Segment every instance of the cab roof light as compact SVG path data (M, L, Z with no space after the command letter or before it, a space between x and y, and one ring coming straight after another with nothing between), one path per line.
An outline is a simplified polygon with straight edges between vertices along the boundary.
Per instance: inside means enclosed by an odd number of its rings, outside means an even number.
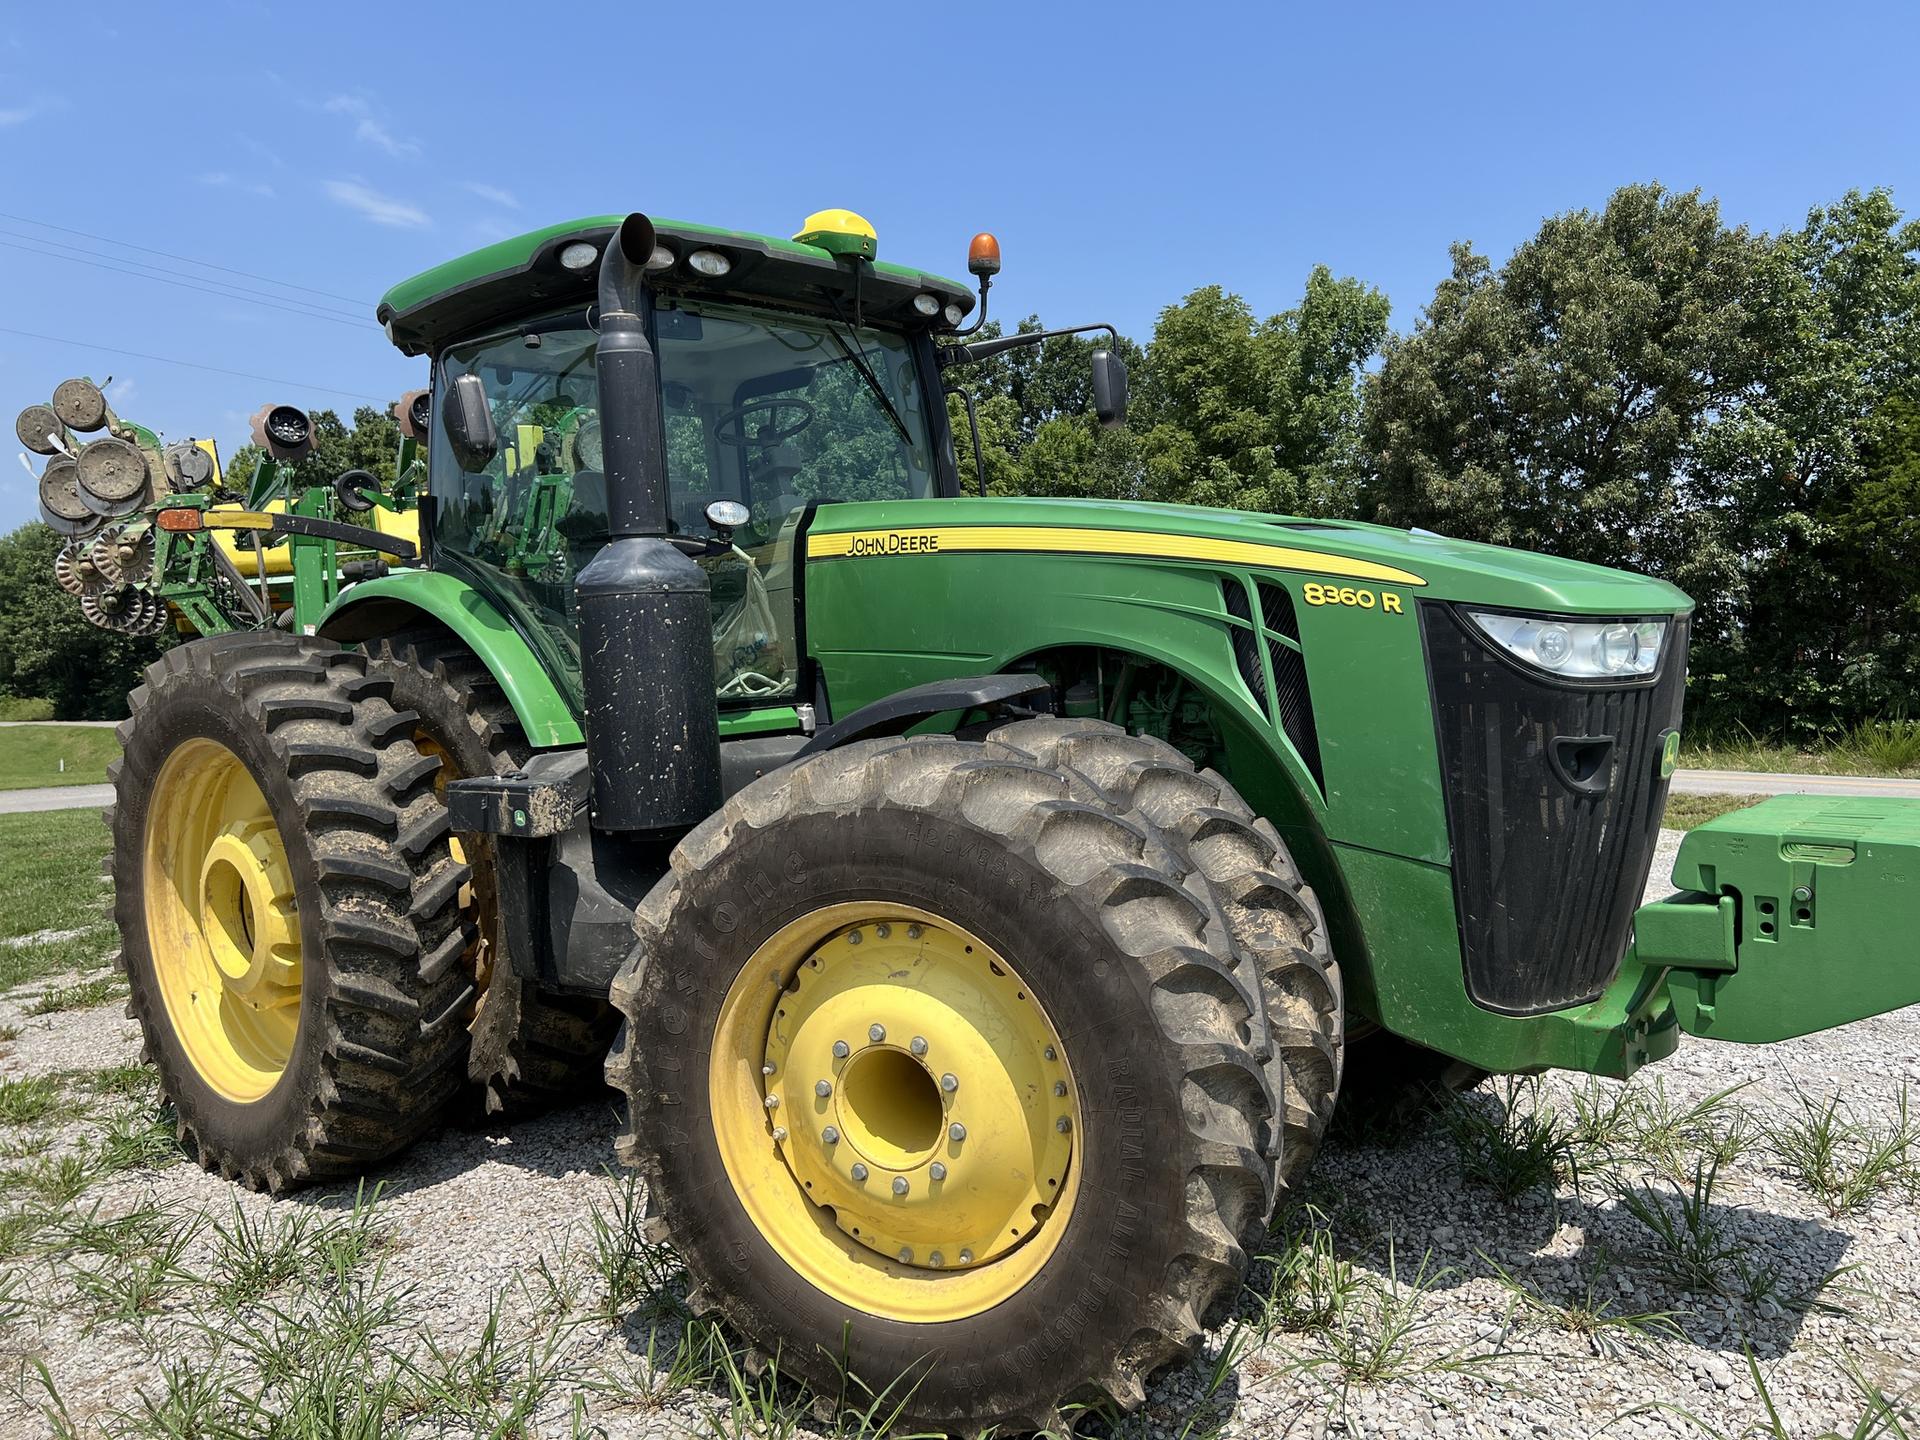
M999 242L995 236L987 231L975 235L969 245L968 258L968 270L975 276L984 278L999 274L1001 267L1001 255Z
M800 243L816 246L839 258L874 260L877 255L877 233L870 221L850 210L835 208L816 212L808 216L793 238Z

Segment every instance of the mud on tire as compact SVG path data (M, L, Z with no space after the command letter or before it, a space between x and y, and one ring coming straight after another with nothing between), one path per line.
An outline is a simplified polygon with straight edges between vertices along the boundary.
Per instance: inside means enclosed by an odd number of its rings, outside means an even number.
M471 1028L468 1075L481 1090L486 1113L523 1113L588 1097L603 1086L603 1064L618 1018L606 1001L544 992L527 972L527 958L501 954L492 851L486 837L466 836L461 841L474 876L467 923L478 928L468 966L483 965L487 980ZM500 773L521 767L533 751L510 703L488 667L454 636L440 630L420 630L369 642L370 669L391 681L395 704L419 715L419 729L446 753L447 779Z
M1274 1100L1266 1073L1261 1003L1208 883L1135 807L1014 743L922 738L862 742L772 774L741 791L677 847L670 872L639 907L637 955L613 986L623 1022L607 1075L631 1099L621 1158L642 1168L649 1188L649 1238L674 1245L688 1264L695 1308L714 1311L824 1395L837 1393L843 1365L875 1390L913 1391L900 1425L915 1429L1028 1431L1053 1424L1063 1402L1105 1395L1125 1409L1142 1400L1146 1375L1193 1348L1208 1310L1235 1295L1273 1202ZM1078 1081L1083 1121L1073 1154L1081 1191L1043 1268L990 1309L927 1323L878 1316L808 1281L755 1225L731 1183L715 1137L709 1053L723 999L765 939L800 917L845 903L898 904L946 917L1004 955L1056 1022Z
M1237 981L1264 1013L1264 1063L1284 1121L1267 1137L1282 1186L1311 1160L1333 1115L1344 1071L1343 990L1319 903L1271 823L1258 817L1225 779L1212 770L1200 771L1174 747L1151 737L1131 735L1117 726L1089 719L1040 718L1003 725L989 733L988 742L1084 780L1110 805L1144 820L1176 861L1203 875L1234 939Z
M354 1173L398 1151L433 1125L463 1082L472 983L458 962L464 943L456 897L469 872L449 851L446 816L431 787L438 766L411 743L415 717L394 707L388 682L368 674L365 659L324 642L249 632L180 645L149 667L118 733L125 754L111 769L117 799L105 815L111 832L116 914L131 993L128 1014L142 1025L144 1054L177 1112L179 1140L208 1170L268 1191ZM293 883L303 972L292 1051L272 1090L244 1104L223 1096L203 1078L176 1032L159 989L147 919L149 802L167 759L183 745L205 740L231 751L266 800Z

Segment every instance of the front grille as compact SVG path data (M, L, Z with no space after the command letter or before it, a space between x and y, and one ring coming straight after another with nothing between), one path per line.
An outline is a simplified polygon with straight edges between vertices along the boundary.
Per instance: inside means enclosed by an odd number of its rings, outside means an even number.
M1477 1004L1506 1014L1531 1014L1586 1003L1603 992L1617 971L1653 855L1668 784L1658 774L1663 735L1680 724L1688 627L1683 617L1672 620L1658 674L1647 682L1562 683L1520 667L1448 604L1420 603L1452 848L1454 881L1467 989ZM1556 739L1612 737L1612 752L1590 777L1551 763L1548 751Z

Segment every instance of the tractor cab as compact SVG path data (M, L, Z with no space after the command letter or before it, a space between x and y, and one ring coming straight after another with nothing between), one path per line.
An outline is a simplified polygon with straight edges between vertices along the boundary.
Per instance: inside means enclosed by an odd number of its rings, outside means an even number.
M964 320L973 298L958 283L873 261L871 227L844 212L826 212L793 241L660 222L646 273L648 332L657 361L668 533L708 573L715 693L723 713L806 697L794 567L800 537L820 504L956 495L958 489L933 343ZM475 586L537 650L577 706L582 696L576 577L610 539L594 298L595 274L616 222L612 217L550 228L457 260L395 288L380 313L400 348L433 355L434 414L453 417L456 386L486 407L478 441L447 423L432 424L424 537L432 566Z

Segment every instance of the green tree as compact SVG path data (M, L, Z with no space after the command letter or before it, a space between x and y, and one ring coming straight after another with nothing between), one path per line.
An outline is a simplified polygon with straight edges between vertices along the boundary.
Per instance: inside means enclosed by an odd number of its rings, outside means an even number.
M1369 393L1366 434L1375 469L1368 496L1380 519L1472 539L1547 551L1724 587L1732 574L1732 556L1709 522L1719 486L1688 467L1705 419L1750 391L1762 373L1747 301L1768 246L1742 228L1725 227L1713 201L1644 184L1619 190L1600 213L1584 210L1553 217L1498 270L1464 243L1453 246L1453 268L1410 335L1390 345Z
M1392 344L1368 394L1365 434L1375 467L1367 498L1381 520L1649 572L1674 582L1696 599L1689 706L1693 722L1802 734L1916 706L1911 527L1897 507L1912 501L1911 406L1920 384L1920 227L1904 223L1886 192L1852 193L1789 233L1766 237L1723 225L1713 201L1644 184L1618 190L1601 213L1581 210L1550 219L1497 270L1465 244L1412 334Z
M1756 278L1752 308L1763 382L1711 420L1699 444L1699 467L1722 478L1725 525L1742 562L1739 624L1709 637L1694 669L1703 706L1756 728L1812 732L1915 706L1914 542L1913 491L1914 404L1920 383L1920 224L1904 222L1887 191L1851 192L1833 205L1812 211L1802 229L1778 236Z
M65 541L45 525L34 521L0 538L0 692L14 697L51 699L58 719L117 719L126 713L126 693L138 682L141 670L171 644L174 637L134 638L95 627L83 617L77 600L57 586L53 573L54 560Z
M1142 445L1148 492L1155 498L1279 513L1346 515L1355 513L1365 466L1359 431L1361 374L1388 336L1388 301L1379 291L1320 266L1311 271L1300 306L1257 323L1244 299L1217 286L1204 287L1161 313L1148 353L1147 384L1142 387Z

